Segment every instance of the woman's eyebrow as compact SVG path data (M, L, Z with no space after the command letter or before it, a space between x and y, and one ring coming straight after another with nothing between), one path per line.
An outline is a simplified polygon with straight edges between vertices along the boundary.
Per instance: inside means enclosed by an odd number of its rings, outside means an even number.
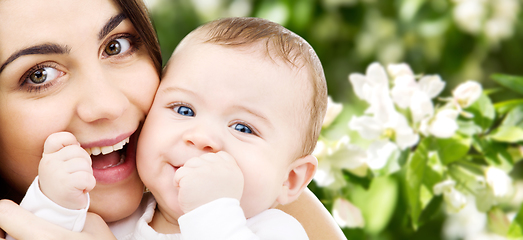
M57 44L51 43L44 43L46 44L42 44L29 47L18 51L13 54L1 65L0 69L0 73L4 70L7 65L12 62L18 58L22 56L28 55L47 54L65 54L70 52L70 48L66 46L61 46Z
M127 18L125 14L121 13L111 18L104 26L101 30L98 35L98 37L100 41L104 38L114 29L124 20Z
M28 55L47 54L65 54L70 52L70 48L66 46L61 46L57 44L50 43L43 44L32 46L18 51L11 55L0 67L0 74L4 70L7 65L22 56ZM100 31L98 35L99 40L102 40L104 38L124 20L127 18L125 14L121 13L117 15L110 18Z

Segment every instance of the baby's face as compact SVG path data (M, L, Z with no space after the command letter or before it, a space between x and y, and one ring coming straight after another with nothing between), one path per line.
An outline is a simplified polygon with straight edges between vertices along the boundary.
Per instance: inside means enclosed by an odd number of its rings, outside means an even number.
M260 212L275 205L289 171L289 165L296 157L297 152L301 149L304 130L305 102L311 97L311 88L306 80L300 79L306 77L304 70L298 72L280 60L272 60L261 50L229 48L213 44L189 44L173 56L158 91L140 136L137 157L139 173L143 181L155 196L160 206L171 211L172 216L178 217L182 214L177 206L177 192L173 182L176 167L183 166L188 159L210 152L225 151L235 158L244 176L245 182L241 205L247 217L251 217Z

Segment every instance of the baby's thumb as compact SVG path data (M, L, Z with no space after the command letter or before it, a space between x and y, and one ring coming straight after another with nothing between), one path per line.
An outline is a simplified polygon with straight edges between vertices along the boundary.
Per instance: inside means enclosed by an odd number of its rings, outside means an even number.
M67 132L57 132L59 133L54 133L49 136L46 140L44 144L44 154L48 154L56 152L65 147L71 145L80 145L77 140L75 136L71 133Z

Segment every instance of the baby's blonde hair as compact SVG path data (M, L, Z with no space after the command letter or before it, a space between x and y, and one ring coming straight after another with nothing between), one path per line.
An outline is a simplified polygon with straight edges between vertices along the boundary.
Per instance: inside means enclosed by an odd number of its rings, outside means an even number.
M216 20L206 24L197 29L192 33L206 32L203 36L203 42L235 47L236 46L247 46L251 44L258 43L263 40L265 41L267 55L272 58L275 57L282 59L297 69L305 66L309 74L308 78L312 85L312 98L306 106L310 116L303 116L305 121L308 122L301 151L297 154L301 156L310 155L313 151L320 133L327 106L327 90L326 81L321 63L315 52L308 42L301 37L278 24L265 19L244 17L234 17Z

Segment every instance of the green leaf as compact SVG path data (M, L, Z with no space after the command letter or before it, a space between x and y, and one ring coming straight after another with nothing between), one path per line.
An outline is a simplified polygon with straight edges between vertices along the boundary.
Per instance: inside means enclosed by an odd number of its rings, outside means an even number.
M469 120L465 121L461 119L459 119L457 120L458 126L458 132L464 135L469 136L470 136L481 133L482 130L480 126L476 125L474 121L473 120Z
M396 180L389 176L384 177L378 177L373 180L368 191L359 186L354 188L351 193L351 202L360 209L365 220L365 230L370 233L377 233L382 232L389 222L395 209L398 197L398 186Z
M504 115L515 107L518 106L523 105L523 99L513 99L515 100L511 100L495 103L494 106L495 108L497 113L500 115Z
M473 139L473 148L483 155L487 163L489 164L508 171L512 169L514 162L511 155L508 151L509 144L506 143L493 141L493 139L482 137L474 136Z
M443 179L444 171L445 171L438 154L434 154L437 152L429 152L427 165L425 169L425 173L423 178L423 182L422 184L426 186L432 195L433 194L432 192L434 185L444 180Z
M391 174L400 170L401 168L399 161L402 156L402 152L398 149L394 151L393 151L389 157L387 161L387 163L383 168L376 170L372 170L372 172L376 177L381 176L386 176Z
M523 94L523 77L501 74L495 74L491 75L492 79L501 85L517 93L522 94Z
M410 212L413 228L417 229L419 225L418 220L421 213L422 208L422 204L420 199L421 193L421 186L422 184L426 166L428 159L428 147L430 144L430 137L422 141L418 146L415 152L412 154L407 163L406 178L406 184L408 200L410 207Z
M364 177L358 176L348 171L344 170L343 171L343 172L347 182L355 183L356 184L363 187L364 189L368 189L371 183L371 178L369 175L371 174L367 174Z
M497 234L502 236L506 236L509 230L510 224L510 222L503 210L498 207L492 207L487 213L488 220L487 225L489 230Z
M511 143L515 143L521 141L523 141L523 128L522 128L515 126L500 126L492 132L492 133L488 135L493 139L497 141Z
M422 212L419 218L419 224L422 225L430 221L439 211L441 207L441 204L443 200L443 197L444 196L441 195L433 197L427 206Z
M448 164L461 159L467 154L470 148L472 141L470 138L466 138L456 134L453 137L444 139L437 139L436 142L436 146L435 146L441 161L443 164L448 165Z
M468 108L466 110L474 115L473 120L476 125L480 126L485 133L491 126L495 118L496 113L492 102L488 96L484 94L482 94L479 99Z
M523 128L523 104L515 106L508 112L508 113L505 117L501 125L502 126L519 126L517 127Z
M509 227L509 229L507 237L510 239L523 239L523 207L520 206L519 212L517 214L515 218Z

